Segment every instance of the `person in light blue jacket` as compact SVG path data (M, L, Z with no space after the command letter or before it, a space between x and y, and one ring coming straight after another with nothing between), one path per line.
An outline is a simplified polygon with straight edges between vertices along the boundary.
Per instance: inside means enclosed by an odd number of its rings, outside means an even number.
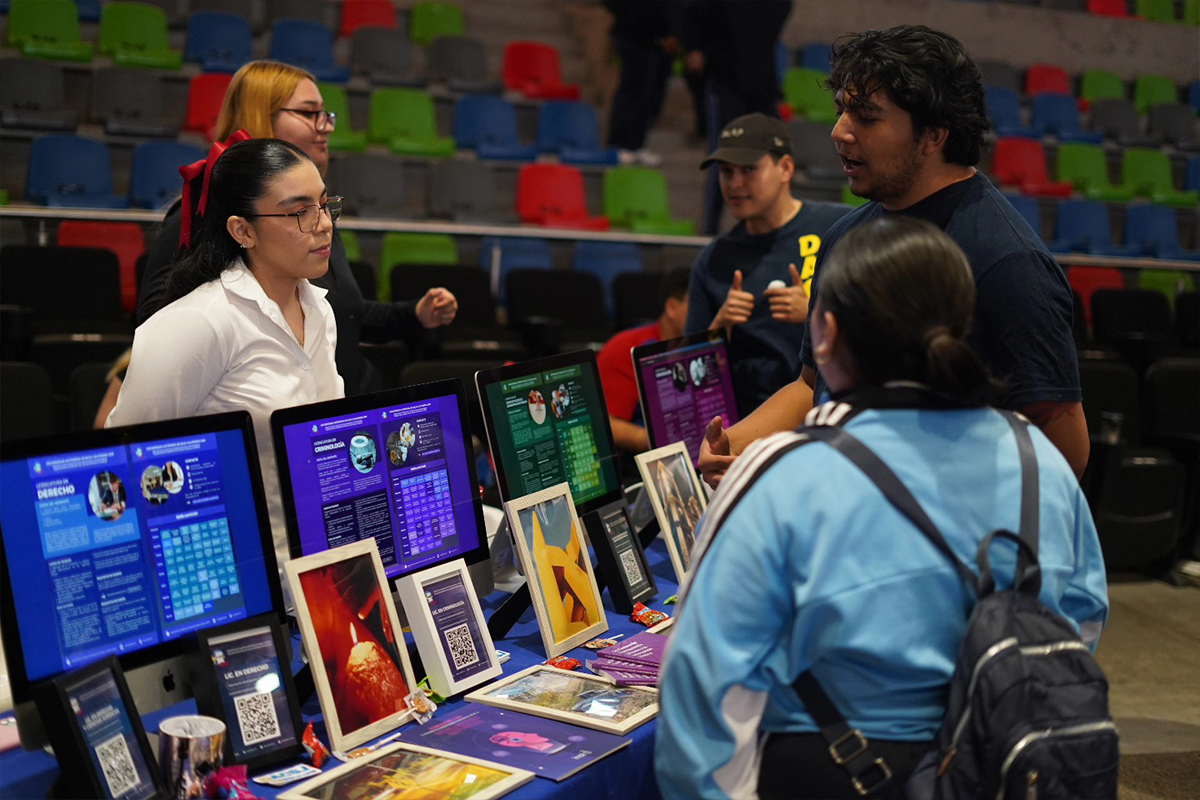
M814 442L782 452L799 435L780 432L746 450L723 481L699 529L691 576L685 582L664 668L655 758L657 776L664 798L832 798L857 796L791 684L810 668L851 726L860 729L902 782L928 747L944 715L946 693L972 598L951 562L890 504L859 469L826 444ZM919 501L961 560L973 565L977 543L995 528L1019 529L1021 475L1017 444L1007 420L987 405L995 386L965 340L974 304L974 282L965 255L944 233L924 221L899 217L875 220L854 229L830 252L811 324L814 352L833 399L811 410L806 424L842 425L883 459ZM1108 613L1105 571L1095 527L1076 477L1056 447L1035 427L1029 426L1039 466L1041 602L1074 623L1093 649ZM1016 562L1011 547L997 544L992 553L1000 587L1010 585Z

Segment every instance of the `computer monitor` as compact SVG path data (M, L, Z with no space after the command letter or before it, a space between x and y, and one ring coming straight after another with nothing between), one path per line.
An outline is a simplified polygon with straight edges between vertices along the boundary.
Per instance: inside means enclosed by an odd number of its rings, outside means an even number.
M507 501L567 481L580 516L623 498L614 444L594 352L581 350L477 372L476 381L501 495Z
M273 614L283 622L283 602L251 419L244 411L0 444L0 540L0 622L22 743L31 749L46 742L34 707L33 684L114 654L119 657L140 713L183 700L190 694L185 666L188 639L197 631L258 614Z
M708 423L720 415L726 428L739 421L724 330L720 329L638 346L632 349L635 375L644 419L651 447L658 447L680 441L684 441L694 465L698 463L699 451Z
M459 558L482 567L471 572L481 596L492 591L478 583L490 574L489 556L462 380L456 378L275 411L271 423L292 558L300 557L374 537L388 578L393 579L432 565Z

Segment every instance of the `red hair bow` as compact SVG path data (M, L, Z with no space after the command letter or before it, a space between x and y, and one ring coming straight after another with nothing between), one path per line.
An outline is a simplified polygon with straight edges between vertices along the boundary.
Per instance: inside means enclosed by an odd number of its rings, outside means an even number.
M225 150L235 143L253 138L246 130L238 130L229 136L226 141L213 143L205 160L178 167L183 180L181 225L179 242L181 247L191 248L191 228L193 212L201 216L205 213L213 167ZM203 182L198 206L193 210L191 194L192 182L203 173Z

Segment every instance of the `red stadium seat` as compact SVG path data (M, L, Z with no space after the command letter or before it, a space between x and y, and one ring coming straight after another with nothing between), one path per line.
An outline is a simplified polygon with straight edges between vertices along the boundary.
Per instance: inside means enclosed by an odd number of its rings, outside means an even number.
M1056 182L1049 179L1047 170L1045 153L1040 142L1017 137L1005 137L997 140L994 149L992 172L1002 184L1017 186L1025 195L1068 197L1071 193L1072 187L1069 182Z
M1124 18L1129 16L1126 0L1087 0L1087 12L1099 15Z
M145 239L140 225L132 222L110 222L64 221L58 225L57 242L58 246L85 247L107 249L117 256L120 269L121 306L127 313L136 310L137 294L136 261L145 251Z
M1062 68L1052 64L1040 63L1030 65L1026 72L1025 93L1031 96L1046 93L1073 95L1070 78Z
M1092 310L1091 301L1093 292L1099 289L1125 289L1125 281L1118 268L1104 267L1070 266L1066 271L1068 282L1075 293L1079 295L1084 309L1087 325L1091 325Z
M397 24L396 17L396 8L391 0L345 0L341 5L341 17L339 34L344 37L351 36L356 29L363 27L395 28Z
M502 71L504 84L507 89L517 91L532 99L548 99L579 100L579 85L562 83L559 55L554 47L536 42L516 41L508 44L505 49Z
M527 164L521 168L518 179L517 196L517 212L522 222L550 227L592 230L608 230L609 223L606 217L589 217L586 206L582 174L574 167L556 164Z
M188 100L184 129L199 133L211 140L214 135L222 101L233 76L225 73L204 73L192 77L189 85Z

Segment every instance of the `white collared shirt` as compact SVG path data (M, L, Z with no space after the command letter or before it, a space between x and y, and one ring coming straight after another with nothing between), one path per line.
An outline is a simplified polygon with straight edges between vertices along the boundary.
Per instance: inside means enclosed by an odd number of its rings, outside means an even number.
M324 290L299 281L299 299L304 312L304 348L296 340L280 309L239 259L215 279L161 309L136 330L129 369L106 427L242 410L252 415L279 566L288 558L287 538L270 427L270 414L277 409L344 397L344 386L335 366L336 324Z

